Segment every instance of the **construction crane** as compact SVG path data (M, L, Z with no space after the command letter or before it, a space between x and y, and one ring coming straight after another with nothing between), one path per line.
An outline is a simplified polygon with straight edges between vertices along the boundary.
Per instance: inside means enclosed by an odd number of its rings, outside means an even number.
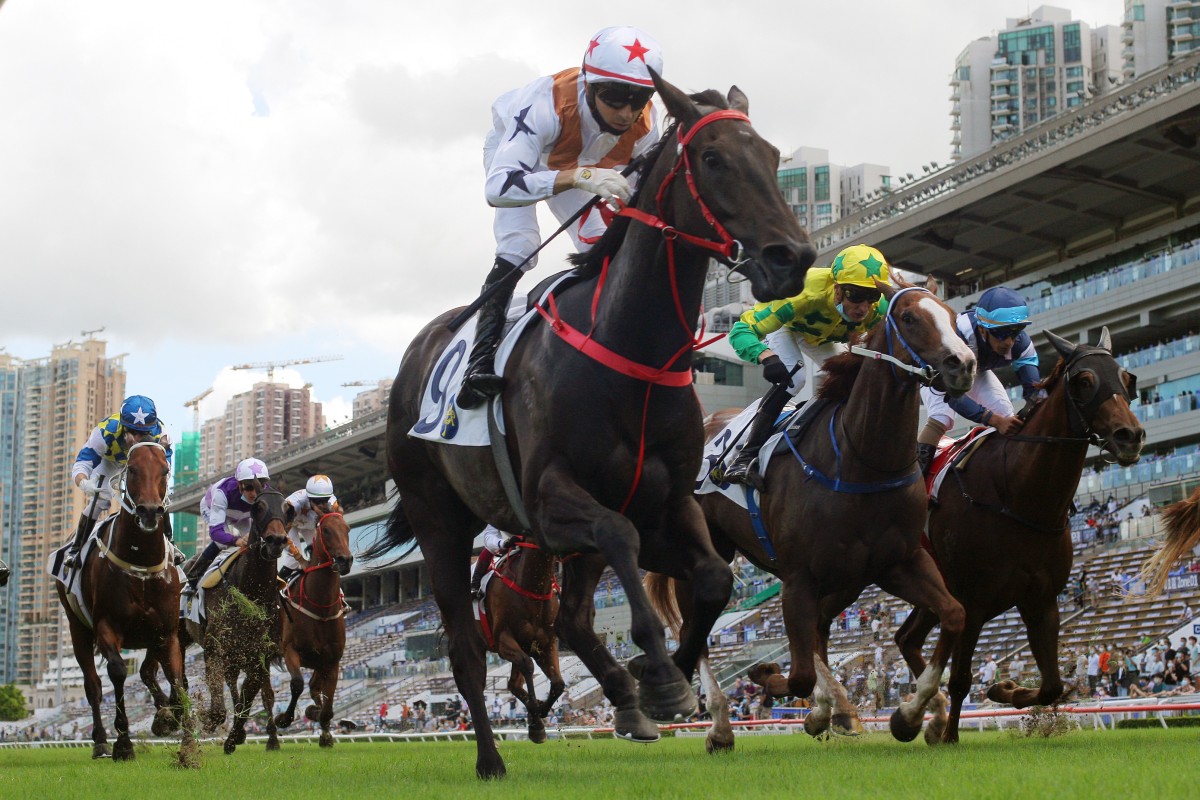
M85 330L81 331L81 336L86 339L89 339L93 337L93 335L105 331L106 326L101 326L100 328L91 330Z
M213 392L213 388L210 387L200 394L187 401L183 404L185 408L190 407L193 411L193 422L192 431L199 431L199 402L205 398Z
M348 382L340 384L343 387L377 386L380 380L358 380L356 381Z
M274 372L277 368L288 366L342 360L343 356L339 355L317 356L305 358L278 361L258 362L235 365L230 368L234 370L267 369L267 382L273 382Z

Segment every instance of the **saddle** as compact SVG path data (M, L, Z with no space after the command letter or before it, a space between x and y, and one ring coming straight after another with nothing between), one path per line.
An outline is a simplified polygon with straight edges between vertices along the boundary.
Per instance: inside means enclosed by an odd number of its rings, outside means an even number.
M213 589L221 582L233 563L246 551L239 547L228 551L224 558L218 557L199 582L199 587L206 590Z
M927 493L932 501L936 502L938 491L943 479L951 467L963 469L984 439L994 428L979 426L973 428L965 435L957 439L942 436L925 478Z

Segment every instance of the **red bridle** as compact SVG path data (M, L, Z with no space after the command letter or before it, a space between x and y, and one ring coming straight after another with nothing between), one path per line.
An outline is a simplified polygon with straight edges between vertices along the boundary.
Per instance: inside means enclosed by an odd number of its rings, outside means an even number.
M299 599L294 599L291 595L291 588L288 589L288 600L298 605L306 602L311 606L318 609L329 609L339 605L342 601L341 594L328 604L322 604L315 602L306 594L305 587L306 579L309 573L326 568L334 569L334 562L327 546L324 541L323 526L326 520L332 517L344 518L343 512L331 511L319 517L316 524L313 545L313 554L315 559L318 552L317 548L318 542L324 555L325 560L302 569L303 575L295 582L299 589Z
M703 341L704 328L693 338L694 323L689 322L679 294L676 266L675 245L677 240L712 251L733 262L735 267L741 263L742 246L715 217L701 196L691 168L688 146L697 133L711 123L722 120L750 122L748 116L736 110L718 110L705 115L686 131L678 130L677 135L680 157L663 181L655 195L657 216L622 204L615 216L624 216L660 231L667 242L668 268L675 310L686 335L686 344L658 368L637 363L593 340L598 305L607 276L609 262L606 258L594 292L591 308L591 329L586 334L561 320L553 294L548 297L549 312L538 303L536 309L560 338L581 353L619 373L647 383L637 460L633 485L620 510L624 514L639 485L645 454L645 428L651 389L654 384L679 388L692 384L691 370L670 370L686 352L704 347L722 336ZM715 241L681 231L663 220L663 203L667 191L682 170L688 189L702 216L720 239Z

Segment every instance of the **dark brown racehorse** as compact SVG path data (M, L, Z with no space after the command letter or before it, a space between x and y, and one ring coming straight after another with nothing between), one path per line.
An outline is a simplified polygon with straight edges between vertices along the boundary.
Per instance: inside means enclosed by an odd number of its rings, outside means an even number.
M276 578L277 562L287 543L283 494L266 486L261 490L253 505L247 549L237 559L219 584L204 593L205 622L202 628L191 622L187 622L185 644L198 641L204 650L206 681L210 696L210 707L204 721L206 731L214 731L226 718L224 687L228 685L234 704L234 720L224 744L224 751L229 754L245 741L245 724L253 702L260 692L267 712L267 750L279 749L274 712L274 692L269 679L269 665L280 656L281 629L278 588ZM245 678L239 691L237 679L244 672Z
M554 577L556 558L529 542L518 541L504 558L495 564L484 600L486 625L481 622L490 649L512 664L508 689L527 709L528 734L531 741L542 744L547 737L543 720L563 692L565 685L560 672L557 639L554 628L559 608L558 587ZM534 661L551 682L545 703L539 703L534 692Z
M639 686L597 640L587 615L598 572L585 560L564 582L563 613L578 615L559 623L559 632L601 682L616 711L617 736L647 740L658 738L652 719L671 720L696 709L689 679L704 642L703 634L683 642L672 661L661 629L639 580L638 564L694 580L699 620L712 622L727 602L733 580L728 565L713 551L691 488L702 455L701 410L692 387L690 364L706 273L712 257L744 274L761 300L796 294L816 253L776 188L777 150L756 134L745 114L747 98L734 87L727 100L711 90L691 98L656 77L656 87L674 122L647 161L641 191L627 212L638 215L637 222L621 216L588 255L577 258L579 277L542 307L553 323L536 325L518 342L507 363L510 379L501 397L508 450L531 525L530 539L552 554L599 553L611 565L630 597L633 640L648 654ZM442 417L422 420L421 393L453 335L447 324L457 312L447 312L419 333L406 353L391 394L387 437L389 467L400 496L381 549L416 540L424 554L446 630L457 686L470 708L477 740L477 774L484 779L503 776L504 763L496 749L483 694L487 649L472 614L468 579L472 540L486 521L503 530L522 531L488 448L437 445L407 435L414 425L438 424ZM435 396L447 400L444 384L436 383Z
M759 538L748 511L718 492L699 496L717 551L732 560L735 548L759 567L781 578L783 617L790 645L791 671L786 680L772 664L751 671L771 695L806 697L817 687L817 707L805 729L815 735L833 725L836 732L858 733L862 726L829 672L827 651L831 622L872 583L892 594L936 609L944 631L935 660L944 665L948 646L961 631L962 607L950 596L929 555L920 545L927 502L915 459L921 369L936 370L946 390L961 392L970 389L976 372L976 359L954 330L955 312L928 291L910 287L899 290L883 285L889 304L887 315L865 338L871 352L891 354L911 370L886 360L846 353L825 361L826 378L818 396L831 402L817 409L797 441L774 455L766 473L767 491L758 498L766 539ZM937 677L923 676L920 693L893 715L892 728L897 737L908 741L918 732L925 707L937 692ZM718 433L719 426L711 423L708 435Z
M115 760L133 760L134 750L129 734L124 697L127 668L121 650L143 648L161 663L170 686L170 697L156 703L155 733L183 727L180 763L189 766L198 764L198 746L194 740L180 645L178 640L180 581L165 534L168 463L164 448L157 443L141 442L130 448L126 464L115 485L120 493L120 510L115 519L106 523L97 544L93 547L75 580L81 581L84 600L92 615L91 628L72 612L63 584L55 584L69 623L74 653L84 675L85 692L93 714L93 758L108 756L107 736L101 717L102 685L93 659L96 652L103 656L114 688L117 740L111 753Z
M349 528L341 512L334 511L320 516L316 523L311 562L289 587L282 617L282 650L284 662L290 675L291 700L287 709L276 717L277 727L288 728L293 721L298 700L304 685L302 667L313 671L309 686L312 703L305 711L305 718L321 724L320 747L332 747L334 743L331 727L334 700L345 643L345 622L340 577L348 573L354 561L349 542Z
M957 742L960 711L972 680L972 657L980 630L986 622L1015 606L1025 623L1031 652L1043 677L1040 689L1021 688L1007 679L988 689L988 698L1020 708L1055 703L1064 693L1058 667L1059 595L1066 584L1072 564L1072 547L1068 521L1071 503L1083 469L1089 443L1100 444L1124 466L1138 461L1145 433L1129 406L1136 380L1112 358L1110 337L1106 327L1097 346L1074 345L1046 330L1045 334L1062 358L1043 384L1049 397L1030 412L1020 434L1006 437L992 432L961 467L944 477L937 500L929 514L929 533L935 556L951 592L965 607L966 621L954 652L950 682L951 706L948 723L940 738L926 733L927 742ZM897 632L896 641L914 674L921 674L925 663L920 649L936 620L924 603L916 607Z

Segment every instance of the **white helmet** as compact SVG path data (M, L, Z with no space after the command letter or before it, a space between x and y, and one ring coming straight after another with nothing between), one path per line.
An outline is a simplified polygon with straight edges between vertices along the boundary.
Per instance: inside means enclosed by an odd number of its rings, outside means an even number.
M320 500L327 499L333 495L333 485L331 480L328 476L321 474L317 474L310 477L307 482L305 490L308 497L315 500Z
M257 479L265 480L270 478L266 464L258 458L248 458L239 462L235 470L235 478L238 482Z
M625 26L604 28L591 39L583 59L583 69L586 83L617 82L632 84L653 89L650 68L661 76L663 69L662 51L655 39L637 28Z

